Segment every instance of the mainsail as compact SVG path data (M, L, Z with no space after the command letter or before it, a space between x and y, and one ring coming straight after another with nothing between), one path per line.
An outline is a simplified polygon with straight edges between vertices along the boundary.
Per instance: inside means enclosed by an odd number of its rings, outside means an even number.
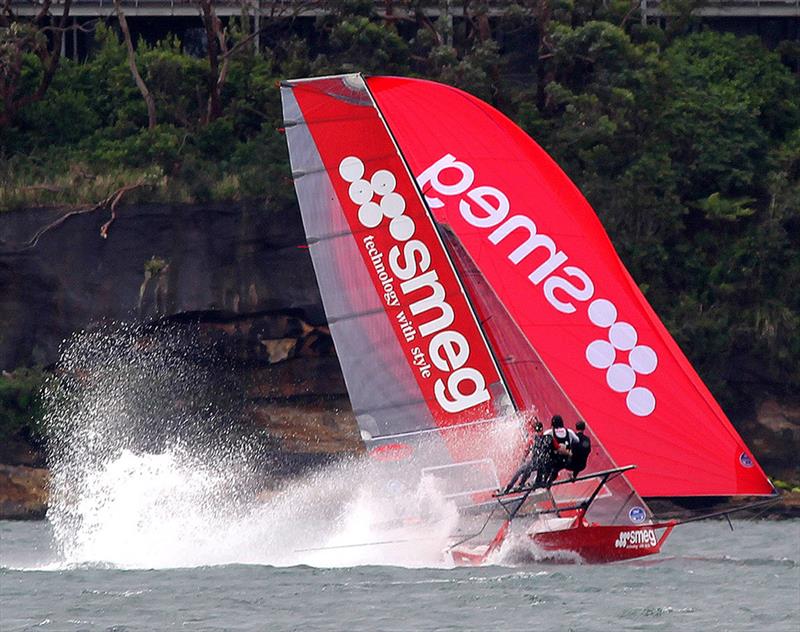
M618 464L637 464L629 479L643 496L714 496L774 494L774 490L756 460L628 274L597 217L579 191L548 155L510 120L489 105L457 89L423 80L375 77L366 81L381 113L410 166L437 221L448 226L524 337ZM511 391L518 397L520 388L512 384Z
M441 479L448 497L471 500L478 494L488 495L509 475L522 451L522 435L507 420L512 408L510 396L467 297L414 180L359 74L284 83L282 90L285 124L293 173L308 243L328 320L356 417L368 450L377 459L415 461L415 466Z

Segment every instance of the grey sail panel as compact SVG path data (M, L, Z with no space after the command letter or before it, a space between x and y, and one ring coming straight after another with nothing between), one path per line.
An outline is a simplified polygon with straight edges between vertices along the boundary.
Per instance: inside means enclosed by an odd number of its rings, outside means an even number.
M435 427L434 421L398 344L397 339L365 266L356 241L333 188L330 175L326 170L291 87L282 87L281 92L291 166L307 239L324 307L353 408L365 439Z

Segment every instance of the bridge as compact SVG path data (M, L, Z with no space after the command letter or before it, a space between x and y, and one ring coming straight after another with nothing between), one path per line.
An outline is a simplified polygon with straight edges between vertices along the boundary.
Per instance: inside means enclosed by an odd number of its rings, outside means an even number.
M263 17L296 16L313 16L331 13L338 3L324 0L215 0L215 12L221 16L239 16L244 11L250 15ZM699 17L733 17L750 18L765 17L800 18L800 0L708 0L693 12ZM122 0L121 5L125 14L131 17L193 17L198 15L199 8L197 0ZM115 11L114 0L73 0L70 15L77 17L102 18L114 16ZM443 14L458 18L464 14L464 2L457 0L432 1L423 9L426 15L435 17ZM640 0L642 21L668 17L662 0ZM374 0L376 14L406 16L410 10L405 2L393 2L385 0ZM34 15L41 8L42 0L11 0L11 6L17 15ZM511 2L507 0L490 0L482 3L490 15L499 15ZM63 4L63 0L53 0L53 13L58 13Z
M740 17L746 18L769 17L793 17L800 18L800 0L706 0L692 13L700 17L729 18ZM659 18L668 17L660 0L640 0L642 17L645 22L650 18Z
M775 46L780 40L800 38L800 0L706 0L693 12L713 28L758 34L768 46ZM130 21L132 32L157 37L173 32L182 36L187 30L200 29L200 0L121 0L120 5ZM291 18L312 19L317 16L333 13L339 3L333 0L214 0L215 13L222 18L247 15L252 19L254 29L258 32L264 20ZM115 0L72 0L69 16L74 26L96 19L116 19ZM428 18L451 21L463 18L466 11L477 12L477 7L463 0L429 0L421 9ZM373 0L375 14L391 19L411 17L416 9L404 0ZM670 17L663 0L640 0L640 18L643 23L661 23ZM76 59L85 54L90 37L73 27L71 37L62 38L62 53ZM11 9L17 16L34 16L41 10L45 0L10 0ZM484 0L479 4L489 17L499 16L512 2L508 0ZM64 0L51 0L50 13L56 19L63 12ZM260 35L256 34L255 45L260 48Z

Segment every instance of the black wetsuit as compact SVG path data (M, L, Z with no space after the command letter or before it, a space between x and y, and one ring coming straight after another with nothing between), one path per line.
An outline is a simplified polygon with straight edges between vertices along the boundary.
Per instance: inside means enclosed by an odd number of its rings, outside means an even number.
M510 490L518 483L519 487L523 487L532 474L535 469L537 473L535 485L536 486L542 483L542 477L548 475L551 468L551 449L552 439L548 436L540 435L536 435L534 443L530 449L530 458L524 462L516 472L504 490L506 493Z
M574 478L586 468L588 458L591 452L591 441L589 437L585 435L583 431L577 432L578 441L572 443L572 453L568 467L572 472Z

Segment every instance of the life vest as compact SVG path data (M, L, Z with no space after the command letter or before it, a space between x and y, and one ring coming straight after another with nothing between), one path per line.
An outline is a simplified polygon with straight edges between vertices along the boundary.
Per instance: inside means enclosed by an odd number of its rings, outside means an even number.
M569 434L566 428L554 428L552 433L553 439L553 445L554 449L557 449L559 445L564 445L570 448L570 439ZM559 433L563 433L563 436L559 436Z

